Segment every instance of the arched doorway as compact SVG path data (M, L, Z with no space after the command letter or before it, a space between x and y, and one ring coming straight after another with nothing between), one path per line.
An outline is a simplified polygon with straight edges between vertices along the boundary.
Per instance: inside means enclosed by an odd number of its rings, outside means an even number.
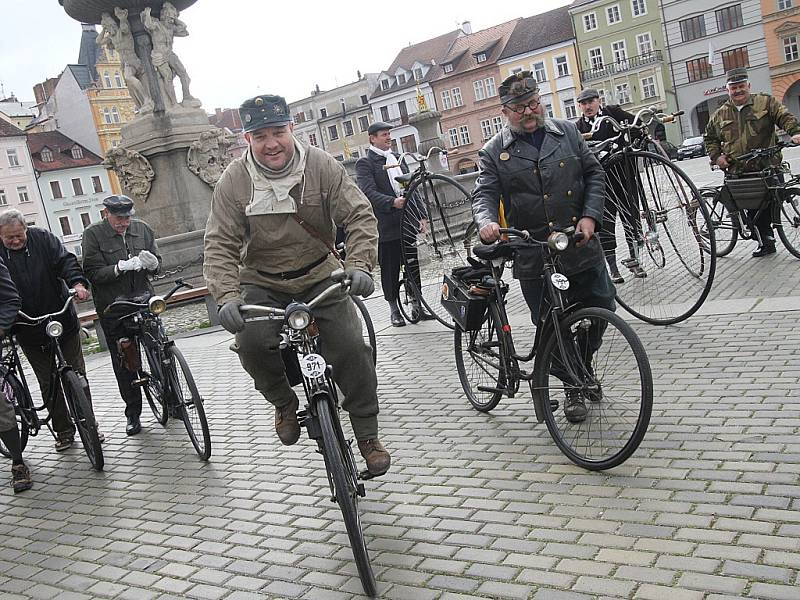
M470 159L463 159L457 163L456 169L458 174L464 174L476 172L478 171L478 168L474 161Z
M800 118L800 80L797 80L788 88L781 102L789 109L791 113Z
M690 112L691 131L684 131L684 138L701 135L705 132L706 126L711 117L714 113L728 98L727 94L721 94L707 99L697 104Z

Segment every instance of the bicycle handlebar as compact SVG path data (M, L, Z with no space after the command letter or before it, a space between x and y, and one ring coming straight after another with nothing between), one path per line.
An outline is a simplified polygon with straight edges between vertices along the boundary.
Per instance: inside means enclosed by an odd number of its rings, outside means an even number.
M413 152L404 152L399 155L397 165L384 165L383 168L385 171L398 166L402 163L406 156L410 156L414 157L417 162L429 161L432 152L436 150L445 155L449 154L447 150L437 146L432 146L424 157L421 154Z
M552 249L558 251L563 251L564 248L560 249L556 247L558 236L563 235L567 236L570 242L574 242L583 240L585 236L582 232L576 232L573 226L564 231L555 231L548 235L547 240L543 241L537 240L531 236L529 232L525 230L520 230L513 228L500 228L500 235L512 235L520 239L520 241L531 244L537 244L541 246L547 246Z
M154 295L144 303L139 303L126 300L117 300L108 305L104 312L106 313L110 313L112 309L121 308L128 308L137 311L149 309L150 305L149 303L153 298L157 298L158 296ZM182 279L177 279L173 288L162 297L165 302L175 294L181 288L191 288L195 287ZM131 315L124 315L118 319L120 320L124 319Z
M655 120L664 123L672 122L677 117L685 113L683 111L679 111L669 114L658 111L654 105L649 107L644 107L638 111L634 117L633 123L629 124L621 124L612 115L603 115L595 119L591 131L584 135L584 139L591 139L591 136L598 131L600 126L603 122L608 121L616 131L623 132L632 129L642 129L647 126Z
M312 309L322 301L338 289L349 290L351 281L346 275L343 269L337 269L331 273L331 279L335 282L324 290L310 301L304 304ZM243 314L245 321L254 320L258 317L254 315L261 315L274 318L283 318L286 313L285 308L271 307L269 306L244 304L239 307L239 311ZM243 313L250 313L255 316L249 317Z
M793 147L798 145L791 142L785 142L779 141L776 145L763 148L758 148L734 158L729 159L730 162L747 162L754 159L773 156L779 152L784 148Z
M36 326L48 319L51 318L60 316L66 312L73 298L78 292L74 289L70 289L68 292L68 296L61 310L53 313L32 317L22 311L18 311L18 315L23 318L28 320L30 322L17 322L17 324L27 326Z

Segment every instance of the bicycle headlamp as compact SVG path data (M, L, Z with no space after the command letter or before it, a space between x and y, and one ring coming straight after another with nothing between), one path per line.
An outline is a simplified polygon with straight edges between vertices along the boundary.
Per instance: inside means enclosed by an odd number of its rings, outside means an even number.
M166 311L167 306L166 301L160 296L153 296L148 303L148 307L151 312L156 315L159 315Z
M552 232L548 237L547 243L550 248L558 252L566 250L569 244L569 236L563 232L558 231L556 232Z
M299 306L288 312L287 317L286 317L289 327L295 330L300 331L308 327L311 320L311 313L304 307Z
M58 321L52 321L47 324L46 328L46 332L49 337L54 338L59 338L62 334L64 329L62 324Z

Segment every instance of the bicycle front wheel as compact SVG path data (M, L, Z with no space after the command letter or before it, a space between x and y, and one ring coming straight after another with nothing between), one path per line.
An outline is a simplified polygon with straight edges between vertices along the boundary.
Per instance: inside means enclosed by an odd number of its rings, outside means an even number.
M208 460L211 454L211 442L209 429L202 399L200 395L189 367L181 351L173 345L168 350L171 366L172 390L175 397L175 405L188 433L190 439L199 457L203 460Z
M482 412L488 412L497 406L505 391L507 380L506 370L507 354L503 334L500 328L499 321L495 316L496 310L491 306L480 328L473 331L463 331L457 326L454 331L454 344L455 360L460 381L467 398L475 409Z
M563 348L559 346L556 336L552 333L546 337L537 353L534 367L533 388L540 393L546 425L557 446L574 463L588 470L605 470L620 465L634 453L644 438L652 412L653 390L651 369L643 346L632 328L619 316L605 309L593 307L579 310L567 316L560 324ZM575 402L585 407L585 418L575 418Z
M701 197L708 211L712 228L714 232L716 247L716 257L723 257L729 254L734 248L738 239L738 230L728 209L718 197L719 192L716 190L705 191L704 189L701 193Z
M364 341L368 344L371 349L372 361L375 366L377 358L377 346L376 335L373 322L366 306L363 300L356 296L350 296L356 307L360 319L362 323L362 333L364 337Z
M402 248L402 258L407 277L418 292L421 304L441 323L454 330L453 320L440 303L443 276L455 267L467 264L468 253L465 249L463 239L467 224L472 220L471 195L460 183L448 176L427 173L424 178L416 181L406 191L407 201L403 209L401 225Z
M407 277L404 276L397 284L396 289L396 295L400 312L406 321L412 324L416 324L420 321L421 315L420 310L415 307L416 301L418 297L416 290L411 284Z
M26 447L29 437L29 427L26 421L23 417L23 407L28 406L32 406L32 400L17 376L4 367L0 367L0 402L7 401L13 408L16 416L18 429L20 436L20 446L23 451ZM10 452L0 438L0 454L8 458L12 458Z
M619 259L625 247L630 257L618 261L631 272L620 271L626 281L617 285L617 300L629 312L643 321L658 325L672 324L685 320L698 310L710 292L716 268L716 251L715 232L706 208L695 185L682 170L660 155L642 151L613 154L604 164L613 192L607 200L615 207L622 226L615 228L615 249L610 249L610 243L605 243L607 256L614 251Z
M82 378L75 372L71 370L65 370L62 375L63 390L69 407L73 410L73 418L85 451L94 469L101 472L104 467L104 458L101 444L98 436L97 425L91 403L85 392Z
M156 348L148 346L140 342L140 356L145 356L149 370L143 373L147 381L144 387L145 396L153 414L160 425L166 425L168 418L168 414L164 391L165 386L164 384L163 367L159 356L159 352Z
M786 249L795 257L800 258L800 196L794 195L789 195L784 201L780 203L779 212L779 219L775 219L777 233Z
M361 524L358 506L358 497L364 495L363 486L358 483L358 474L350 445L346 442L332 401L327 397L318 399L316 405L322 437L321 449L333 488L334 497L340 508L364 591L370 597L376 597L377 586L370 562Z

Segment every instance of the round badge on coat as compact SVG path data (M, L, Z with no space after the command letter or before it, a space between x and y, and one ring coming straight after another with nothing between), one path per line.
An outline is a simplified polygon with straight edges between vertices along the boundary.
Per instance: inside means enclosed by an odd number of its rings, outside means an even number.
M499 156L500 160L505 161L509 160L510 156L508 152L502 152Z

